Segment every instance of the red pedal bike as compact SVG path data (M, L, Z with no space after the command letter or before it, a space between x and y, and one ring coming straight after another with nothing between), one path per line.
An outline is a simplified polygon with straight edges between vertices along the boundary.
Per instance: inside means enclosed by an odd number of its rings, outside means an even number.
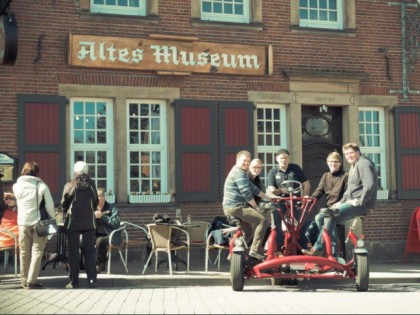
M346 242L353 245L351 260L346 261L342 258L335 258L332 253L331 239L327 231L327 225L333 213L326 213L325 223L322 232L325 249L325 256L308 256L302 254L302 247L299 243L300 230L314 207L317 199L310 197L299 197L295 195L302 190L301 182L289 180L282 183L281 188L287 189L288 197L274 197L270 203L265 203L262 207L271 213L271 230L267 242L266 258L263 262L247 256L247 245L241 227L241 220L235 217L228 218L231 224L236 224L238 228L230 241L230 277L233 291L243 291L245 279L271 279L272 285L280 285L284 284L297 285L299 280L308 279L354 279L357 291L367 291L369 284L369 275L368 252L364 245L363 237L359 237L354 233L355 221L348 231ZM281 249L277 249L276 240L277 230L274 224L273 211L278 211L282 221L284 236L284 245ZM300 211L300 218L294 215Z

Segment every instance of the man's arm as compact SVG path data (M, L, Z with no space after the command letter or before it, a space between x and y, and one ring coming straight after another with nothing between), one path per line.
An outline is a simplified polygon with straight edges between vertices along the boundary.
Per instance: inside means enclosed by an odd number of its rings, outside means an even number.
M303 196L309 196L310 192L310 186L311 188L309 180L307 180L301 184L303 185L302 186Z

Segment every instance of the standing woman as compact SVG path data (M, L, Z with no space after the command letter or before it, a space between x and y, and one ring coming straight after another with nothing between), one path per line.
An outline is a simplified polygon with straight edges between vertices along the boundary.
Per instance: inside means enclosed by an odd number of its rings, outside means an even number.
M69 281L65 288L74 289L79 287L80 255L79 251L80 247L80 239L82 239L84 252L85 264L85 269L87 276L88 283L90 288L96 288L96 258L95 239L96 219L94 213L98 205L98 198L96 186L94 182L88 175L88 165L83 161L77 161L74 166L74 177L64 186L61 204L63 211L67 214L65 224L69 248L69 264L70 268Z
M49 216L55 218L54 202L48 187L38 176L39 172L39 165L35 162L26 162L22 170L21 175L13 186L13 191L17 201L18 214L19 236L21 284L23 288L36 289L42 288L42 284L38 282L38 277L40 270L42 258L47 241L47 236L39 237L35 229L36 224L40 221L39 205L44 197L45 203L45 207Z

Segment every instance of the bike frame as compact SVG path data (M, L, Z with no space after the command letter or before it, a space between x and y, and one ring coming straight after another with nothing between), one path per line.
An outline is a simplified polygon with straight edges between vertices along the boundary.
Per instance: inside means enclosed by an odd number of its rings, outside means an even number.
M277 229L274 225L273 215L271 212L271 219L272 223L271 230L268 240L267 257L265 261L252 265L245 266L244 277L263 279L267 278L282 279L342 279L347 278L352 279L356 277L356 273L354 269L355 255L345 265L337 261L332 254L331 243L331 239L325 227L322 232L326 250L326 256L307 256L300 253L302 248L299 242L299 235L304 222L316 203L316 199L309 197L298 197L292 195L288 197L283 197L273 198L271 202L283 203L287 210L285 215L279 206L275 211L278 211L284 225L286 229L285 234L284 248L281 255L276 256L277 247L276 242ZM238 225L238 229L230 241L230 253L236 253L245 252L246 246L241 227ZM354 231L354 223L348 233L346 241L352 241L356 253L367 253L367 249L357 247L358 238ZM296 226L294 214L296 206L300 206L302 211L301 216ZM284 266L289 266L287 273Z

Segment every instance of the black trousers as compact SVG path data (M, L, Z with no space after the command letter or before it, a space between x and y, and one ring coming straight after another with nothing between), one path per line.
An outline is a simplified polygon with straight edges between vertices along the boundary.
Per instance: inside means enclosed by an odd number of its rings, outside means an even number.
M96 240L97 260L98 264L105 264L107 261L107 248L109 244L109 236L98 236L96 239Z
M69 278L70 282L74 285L79 285L80 259L80 243L82 240L83 246L83 251L85 263L85 271L87 275L88 284L92 281L96 282L97 275L96 272L96 260L95 237L95 230L72 230L68 229L66 233L67 233L69 252L68 260L70 269Z

